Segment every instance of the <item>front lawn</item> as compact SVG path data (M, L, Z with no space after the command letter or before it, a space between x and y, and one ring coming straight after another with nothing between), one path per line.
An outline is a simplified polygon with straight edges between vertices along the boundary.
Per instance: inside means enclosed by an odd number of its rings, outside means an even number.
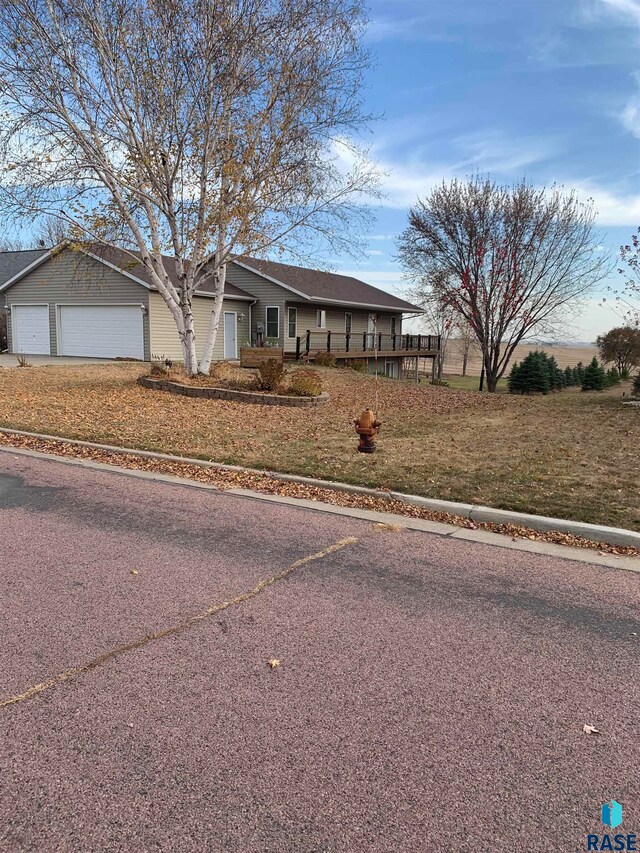
M358 454L352 421L366 406L375 407L376 380L347 369L318 369L332 402L322 409L288 409L180 397L142 388L134 381L149 367L125 364L0 369L0 426L97 441L393 489L451 500L459 500L640 530L640 413L636 407L619 405L622 391L584 394L574 389L544 397L516 397L410 384L380 377L378 381L379 415L384 424L375 455Z

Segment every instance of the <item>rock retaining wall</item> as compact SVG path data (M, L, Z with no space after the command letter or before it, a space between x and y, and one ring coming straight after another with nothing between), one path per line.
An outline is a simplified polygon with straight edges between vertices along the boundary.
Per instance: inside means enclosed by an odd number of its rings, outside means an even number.
M330 399L327 392L323 392L317 397L300 397L261 393L211 387L204 387L187 385L171 381L149 377L140 377L138 382L142 387L159 390L190 397L225 400L237 402L276 406L297 407L315 407L326 405Z

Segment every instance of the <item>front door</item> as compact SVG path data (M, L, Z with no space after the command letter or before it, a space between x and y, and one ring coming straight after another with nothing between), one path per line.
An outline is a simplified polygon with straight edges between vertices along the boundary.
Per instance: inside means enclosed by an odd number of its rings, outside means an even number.
M237 316L236 312L224 312L224 356L225 360L232 360L237 359Z
M375 337L377 316L375 313L370 313L368 316L368 325L367 329L368 333L367 338L367 346L370 350L374 348Z

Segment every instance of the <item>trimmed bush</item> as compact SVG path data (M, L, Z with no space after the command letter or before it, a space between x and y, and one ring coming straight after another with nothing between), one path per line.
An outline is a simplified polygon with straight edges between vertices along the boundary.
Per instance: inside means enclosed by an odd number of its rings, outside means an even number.
M308 368L299 368L292 372L289 379L289 393L299 396L318 397L322 391L322 383L320 375L315 370Z
M270 359L260 364L256 372L256 384L259 390L266 391L278 392L282 385L285 377L285 369L284 364L274 359Z
M336 366L336 358L327 352L317 351L314 357L314 362L317 366L328 367L332 368Z

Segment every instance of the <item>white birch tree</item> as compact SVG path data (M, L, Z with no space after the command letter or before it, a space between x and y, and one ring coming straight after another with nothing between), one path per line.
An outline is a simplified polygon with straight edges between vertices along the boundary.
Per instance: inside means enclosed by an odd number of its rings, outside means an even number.
M359 41L365 18L360 0L16 0L0 4L0 96L2 109L0 203L6 216L57 216L78 240L126 248L144 266L174 317L182 347L187 372L208 372L220 318L227 264L234 256L277 250L307 257L328 244L334 250L352 249L366 211L362 199L375 191L376 173L354 139L366 124L359 93L368 58ZM207 283L215 295L208 333L197 362L192 298L198 286Z

